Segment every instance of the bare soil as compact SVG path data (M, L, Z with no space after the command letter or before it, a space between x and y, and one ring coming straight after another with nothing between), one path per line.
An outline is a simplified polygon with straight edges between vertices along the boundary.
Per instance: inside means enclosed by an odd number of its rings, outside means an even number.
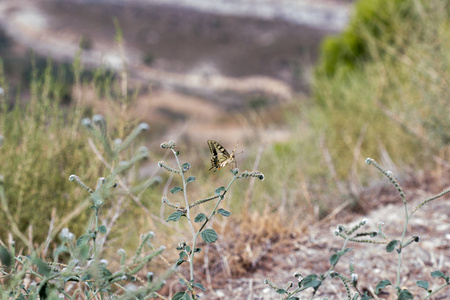
M266 277L281 288L285 288L289 280L295 284L296 279L293 275L296 271L305 276L313 273L322 275L330 268L329 259L336 249L341 249L344 241L333 233L339 224L351 227L366 218L367 224L364 231L376 230L379 222L383 222L383 229L389 240L401 238L405 217L405 211L397 191L386 179L381 185L363 191L359 204L369 209L365 214L353 213L348 209L341 211L332 219L325 222L320 221L307 227L302 233L293 235L293 230L275 243L267 247L265 255L259 259L257 264L247 275L231 279L225 276L225 271L214 271L213 282L203 294L203 299L280 299L283 298L263 282ZM416 286L416 281L421 280L428 281L433 289L445 283L444 279L432 278L430 273L439 270L450 275L450 203L447 195L431 202L420 209L411 217L406 235L406 240L415 235L420 236L420 241L403 249L403 261L400 279L401 287L409 290L415 295L414 299L422 299L427 295L426 291ZM379 281L387 279L395 284L398 257L396 252L387 253L385 249L386 245L368 244L350 242L347 246L353 250L341 259L335 270L345 276L350 277L348 264L353 263L355 272L358 276L358 286L361 292L367 291L373 297L374 288ZM408 207L410 212L423 200L441 191L448 183L449 169L442 172L418 176L409 176L403 183L408 201ZM347 299L344 287L339 279L328 279L313 299ZM397 299L394 289L391 285L378 295L378 299ZM450 299L450 287L447 287L430 299ZM297 294L302 299L310 299L311 292L307 291L303 294ZM209 255L217 255L221 253L210 251ZM247 251L257 251L258 246ZM176 283L171 288L176 290Z

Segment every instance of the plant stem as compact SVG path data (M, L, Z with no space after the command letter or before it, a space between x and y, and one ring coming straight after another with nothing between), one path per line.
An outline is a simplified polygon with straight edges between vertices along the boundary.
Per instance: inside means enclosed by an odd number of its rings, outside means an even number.
M212 217L216 212L217 208L221 202L224 198L225 195L233 183L237 178L234 174L232 179L226 188L222 195L219 196L219 199L215 205L213 209L201 227L197 232L193 234L193 240L191 252L189 261L190 265L190 271L191 281L194 281L194 277L193 273L194 271L194 267L193 265L197 239L203 229ZM186 202L187 212L189 212L189 206ZM190 219L188 219L189 224L192 226ZM184 176L183 179L184 181Z
M195 229L192 223L190 213L189 202L187 196L187 185L184 174L183 169L181 165L177 154L175 150L171 149L176 159L177 164L180 171L180 174L182 178L183 186L183 193L185 202L186 212L186 217L193 237L193 241L192 243L193 247L191 250L191 256L189 261L190 269L190 280L194 282L194 277L193 260L196 241L196 239L198 235L198 232L196 235Z
M198 233L200 233L215 213L218 206L224 198L225 195L227 191L228 191L232 184L237 178L235 175L232 179L226 188L224 192L220 197L219 195L219 200L216 204L214 208L206 220L201 227Z
M0 178L0 198L2 209L8 220L10 222L11 228L14 234L16 234L29 249L30 253L32 253L34 249L32 244L30 242L20 230L11 213L9 209L8 202L6 198L3 182L3 178L4 177Z
M400 289L400 276L402 265L402 252L405 238L408 225L409 221L409 217L407 205L406 201L404 201L403 204L404 204L405 214L405 221L401 239L400 248L397 252L398 252L398 258L397 275L396 286L398 292Z
M94 259L96 260L98 259L97 250L96 240L96 236L98 233L98 207L95 207L94 210L95 210L94 223L95 221L94 230L93 245Z
M445 284L441 286L436 289L424 298L424 300L428 299L433 295L437 293L444 288L448 286L449 286L449 284Z
M339 256L339 257L333 265L332 264L328 271L324 274L323 278L320 282L319 286L314 290L317 291L320 286L334 269L334 268L339 261L341 256ZM343 246L341 248L340 253L343 253L346 248L346 246L349 240L350 236L347 236L347 237L344 242ZM311 297L312 300L315 295L315 291Z

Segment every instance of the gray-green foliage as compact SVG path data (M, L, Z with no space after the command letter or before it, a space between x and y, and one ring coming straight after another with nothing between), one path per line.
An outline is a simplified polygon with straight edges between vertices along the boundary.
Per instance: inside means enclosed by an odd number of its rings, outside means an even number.
M334 56L325 50L322 60L333 66L332 75L320 70L326 67L319 66L312 86L315 110L311 110L309 118L311 126L323 134L338 174L342 178L348 177L348 166L352 163L354 150L361 139L361 152L374 157L389 154L392 160L418 166L439 149L448 145L450 128L448 99L450 94L450 90L448 82L450 66L450 43L448 37L450 33L450 21L449 14L450 0L418 0L414 1L364 0L358 4L361 9L357 10L348 32L356 36L357 44L364 47L363 55L357 53L350 59L352 67L348 67L348 61L337 54L336 62L327 61ZM345 41L346 33L342 33L342 50L348 50L353 44ZM368 12L365 16L363 6L369 6Z
M161 161L157 164L162 168L181 177L182 187L176 186L171 188L170 193L174 196L182 194L181 204L173 201L164 195L161 202L176 210L168 217L167 221L175 221L186 220L189 231L191 242L184 241L180 242L177 248L179 255L176 265L181 265L185 263L189 263L189 280L181 279L180 282L187 287L173 295L173 300L182 299L198 299L198 290L205 291L205 289L201 283L196 281L194 274L194 256L202 250L198 246L198 237L200 236L205 243L213 243L217 241L218 235L214 229L206 227L216 215L220 215L224 217L228 217L232 214L219 206L224 199L226 194L230 189L233 183L238 179L254 177L264 181L264 176L261 172L257 171L250 172L246 171L240 173L237 168L231 170L232 178L226 187L220 186L214 190L214 195L191 202L187 192L195 182L195 176L186 177L186 173L190 171L191 167L189 163L181 163L179 155L179 151L175 150L176 146L174 141L170 141L161 144L161 148L170 150L174 155L176 162L176 167L169 166L166 162ZM198 206L215 200L214 206L209 214L199 213L194 217L194 209Z
M345 239L341 249L332 254L329 260L330 264L328 271L322 274L311 274L304 276L298 272L294 275L297 280L296 286L291 282L284 288L280 288L269 279L265 281L269 286L286 299L294 300L299 299L296 295L308 289L313 289L311 299L313 299L319 289L325 282L329 278L338 278L345 287L347 299L351 300L364 299L373 299L372 297L360 291L358 287L358 276L354 271L353 262L349 267L349 275L342 274L335 271L335 268L342 256L352 251L352 248L347 248L348 242L365 243L370 245L383 244L387 253L391 253L395 251L398 257L397 272L394 283L387 279L383 279L375 286L374 290L377 295L385 288L389 286L393 286L398 299L413 299L413 294L401 283L402 266L403 262L402 257L405 248L420 241L419 236L413 235L407 236L408 225L411 218L417 210L430 202L442 197L450 192L450 187L437 194L422 201L413 210L408 206L408 202L404 192L400 185L391 172L384 169L373 159L367 158L365 163L372 165L388 178L390 182L394 185L399 194L405 210L403 231L401 237L389 237L383 230L383 223L379 223L376 229L366 231L362 231L363 227L366 226L366 219L349 228L340 224L335 231L335 235ZM421 299L428 299L450 285L450 277L446 275L441 270L436 270L431 273L432 278L440 278L445 281L432 290L428 281L418 280L417 285L425 290L424 295ZM352 288L355 292L350 292Z
M142 191L156 182L155 178L150 178L140 185L140 190L133 189L129 180L130 168L148 157L148 149L142 147L134 152L127 151L140 133L148 128L148 124L140 124L121 142L112 143L106 130L106 123L102 116L96 115L92 120L84 118L83 123L94 139L94 145L99 144L103 149L96 153L105 165L107 175L99 179L95 188L91 188L75 175L70 175L69 180L77 183L85 190L88 196L83 202L76 198L71 200L86 204L85 208L90 210L90 217L84 233L76 239L67 227L61 230L50 228L47 240L37 250L20 230L10 212L3 177L0 181L0 197L2 209L10 224L11 232L15 237L28 247L28 255L17 255L14 241L8 248L4 244L0 248L1 272L0 298L5 299L58 299L62 296L68 299L76 299L80 297L88 299L102 299L106 297L114 297L118 299L126 299L150 297L161 288L164 282L175 270L175 265L169 268L156 279L148 274L146 281L141 280L137 283L138 277L145 277L142 273L144 268L148 268L151 260L158 256L164 251L164 247L155 248L152 243L153 232L146 233L141 236L141 242L132 257L128 257L125 250L119 249L120 263L110 265L105 258L105 250L108 244L108 239L125 204L132 197L139 199ZM57 245L49 262L42 254L46 252L50 243ZM118 161L128 154L132 156L126 160ZM116 214L110 214L107 210L112 210Z
M4 91L0 96L0 132L4 138L4 142L0 152L0 173L4 175L5 187L5 192L8 199L11 213L20 230L24 232L28 229L36 241L41 241L45 239L49 223L52 218L52 210L57 214L65 214L76 208L78 203L72 200L77 193L76 188L67 181L67 177L73 172L78 171L89 177L98 177L102 169L100 162L95 160L82 131L78 130L82 116L86 113L86 109L75 99L68 105L62 103L63 84L60 79L53 75L50 61L43 72L33 70L29 98L24 94L12 95L6 79L2 73L1 61L0 63L0 86ZM8 230L8 226L0 226L0 239L5 239ZM82 213L79 217L80 224L86 221L87 215ZM0 219L6 219L5 215L0 211ZM75 71L77 75L75 80L79 80L79 72ZM75 233L82 228L74 228Z
M391 44L400 38L409 40L409 36L398 37L398 28L399 24L404 23L419 22L419 10L420 2L416 1L402 0L360 0L355 4L353 16L349 24L345 30L337 35L326 37L321 46L321 54L317 70L318 75L332 77L338 73L346 73L358 68L363 61L372 59L370 46L374 39L384 43Z

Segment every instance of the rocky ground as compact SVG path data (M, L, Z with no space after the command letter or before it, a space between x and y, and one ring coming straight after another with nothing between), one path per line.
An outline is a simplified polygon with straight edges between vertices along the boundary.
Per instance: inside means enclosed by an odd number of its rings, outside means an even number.
M379 222L383 222L383 229L389 240L400 239L405 219L405 211L397 191L386 179L384 184L362 191L359 201L363 212L351 212L348 208L344 210L337 210L337 214L311 225L302 233L291 236L286 236L270 247L252 272L239 278L220 280L220 273L214 277L215 284L210 286L202 299L282 299L279 295L264 282L264 278L270 278L272 282L282 289L290 281L295 283L294 273L298 272L306 276L312 273L319 274L325 273L330 268L329 259L336 249L341 249L344 239L334 236L334 230L340 224L350 227L365 219L367 223L364 231L376 230ZM400 279L402 288L407 288L415 295L414 299L424 299L427 293L416 285L416 281L421 280L428 281L432 290L445 283L443 279L431 277L430 273L439 270L450 275L450 203L447 195L429 203L417 211L410 219L406 237L419 236L421 241L413 243L403 250L403 262ZM387 253L384 245L355 243L350 241L347 247L353 250L343 257L334 270L346 276L350 276L348 269L350 263L354 263L354 269L359 278L358 282L359 290L373 295L375 286L379 281L387 279L394 283L396 279L397 265L397 256L395 252ZM408 202L408 208L410 212L423 200L439 192L446 186L450 185L448 181L449 169L442 172L418 176L410 176L400 183L404 188ZM345 289L339 279L328 279L321 288L314 299L346 299ZM377 299L397 299L393 287L388 287L379 295ZM450 299L450 287L446 287L430 299ZM302 299L310 299L312 293L297 294Z

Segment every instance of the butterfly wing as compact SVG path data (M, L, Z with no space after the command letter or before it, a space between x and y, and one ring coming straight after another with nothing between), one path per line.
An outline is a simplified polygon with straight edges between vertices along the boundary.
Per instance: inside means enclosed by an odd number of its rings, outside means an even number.
M213 156L217 156L217 152L215 144L219 144L217 142L210 140L206 141L208 142L208 144L210 151Z
M211 160L211 167L209 170L215 169L213 170L216 171L220 169L225 166L230 158L230 156L226 149L218 143L214 141L210 140L208 140L208 144L212 155Z
M212 155L211 160L211 165L212 165L210 169L209 170L215 169L213 170L217 172L219 165L217 154L217 151L215 145L216 142L215 142L211 140L207 140L210 151Z

